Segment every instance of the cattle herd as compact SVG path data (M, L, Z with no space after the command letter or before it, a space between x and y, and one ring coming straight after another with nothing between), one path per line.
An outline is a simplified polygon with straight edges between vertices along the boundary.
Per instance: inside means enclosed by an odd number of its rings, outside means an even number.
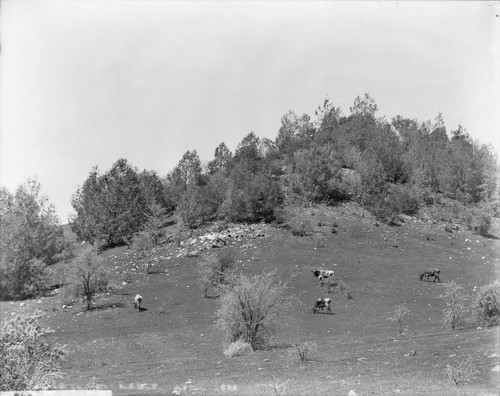
M332 299L325 297L323 298L319 298L317 299L313 308L313 313L324 312L325 308L328 314L332 314L331 305ZM429 268L419 275L420 280L424 280L430 281L429 277L434 277L433 282L441 283L440 276L440 270L436 268ZM311 270L316 278L317 278L320 284L322 284L324 280L333 279L334 274L334 270L314 269L311 268ZM134 298L134 302L133 303L134 307L138 312L141 311L141 304L143 299L141 295L137 294Z

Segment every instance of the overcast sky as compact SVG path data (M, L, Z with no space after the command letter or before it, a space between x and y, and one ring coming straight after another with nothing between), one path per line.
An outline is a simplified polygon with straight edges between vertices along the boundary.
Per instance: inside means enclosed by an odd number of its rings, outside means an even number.
M36 176L65 224L71 211L70 197L85 180L94 165L106 172L118 158L124 158L140 169L156 170L163 177L173 168L187 150L196 149L202 160L211 160L217 145L223 141L233 151L242 138L251 131L274 140L279 129L281 116L290 110L311 115L327 96L347 114L356 96L368 93L378 102L380 116L392 117L399 115L425 121L442 112L448 132L462 124L472 137L483 143L492 143L499 153L500 106L500 6L498 2L282 2L204 1L200 2L148 1L35 1L5 0L1 2L0 113L0 184L12 191L29 178Z

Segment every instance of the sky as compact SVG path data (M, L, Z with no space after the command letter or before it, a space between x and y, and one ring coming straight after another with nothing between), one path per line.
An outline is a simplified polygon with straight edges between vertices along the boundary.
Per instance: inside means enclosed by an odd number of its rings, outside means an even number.
M121 157L139 169L155 170L162 177L173 169L187 150L196 150L203 162L212 159L216 148L222 141L234 152L237 145L249 132L275 140L281 124L281 117L289 110L313 116L315 110L327 97L347 115L355 97L369 93L379 106L378 115L389 119L398 115L423 121L432 120L441 111L449 134L461 124L471 137L500 151L500 8L499 2L281 1L90 1L2 0L0 14L0 184L12 192L28 179L36 177L64 224L72 212L70 199L95 165L104 173Z

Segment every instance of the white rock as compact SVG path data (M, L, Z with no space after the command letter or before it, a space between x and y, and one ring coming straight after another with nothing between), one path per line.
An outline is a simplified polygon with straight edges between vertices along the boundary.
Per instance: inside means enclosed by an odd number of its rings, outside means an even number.
M356 392L354 392L356 391L352 389L348 392L347 396L357 396Z
M500 370L500 365L499 365L495 366L495 367L490 370L494 372L499 372Z
M488 356L490 358L498 358L499 356L499 354L498 353L494 353Z

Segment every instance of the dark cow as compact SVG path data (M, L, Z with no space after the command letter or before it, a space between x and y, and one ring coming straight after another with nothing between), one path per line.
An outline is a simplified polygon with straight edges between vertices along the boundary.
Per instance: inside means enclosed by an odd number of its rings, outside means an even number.
M318 313L320 309L323 313L323 311L326 307L328 313L331 314L332 314L331 307L331 301L333 301L329 298L319 298L316 302L314 307L313 308L313 313Z
M428 268L430 269L426 269L423 273L419 275L419 277L421 281L425 279L428 281L429 281L429 277L432 276L434 277L434 282L440 282L440 270L435 268Z

